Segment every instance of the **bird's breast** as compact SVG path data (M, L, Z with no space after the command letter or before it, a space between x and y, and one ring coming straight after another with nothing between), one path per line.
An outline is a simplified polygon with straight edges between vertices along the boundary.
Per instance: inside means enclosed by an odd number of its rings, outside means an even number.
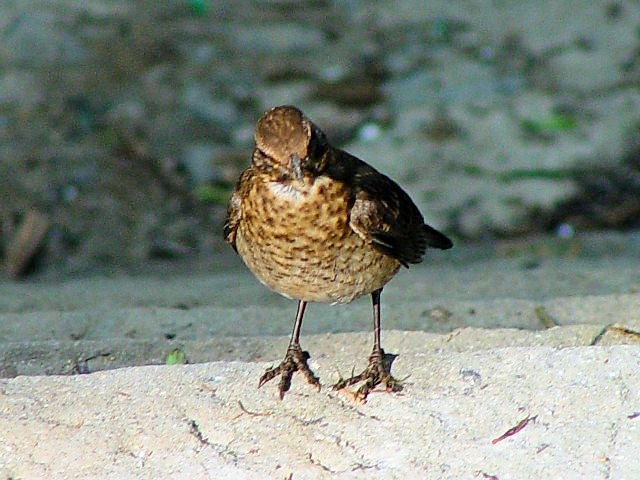
M305 184L297 185L292 182L290 183L285 183L273 181L274 182L269 182L268 186L270 193L274 199L278 199L285 202L296 202L308 195L309 191L308 187Z
M255 232L262 230L260 237L277 241L284 237L292 250L300 249L311 241L325 242L342 240L353 234L348 224L349 210L349 191L344 184L321 176L314 179L305 177L304 181L295 181L286 182L270 181L256 184L251 195L249 195L247 209L243 208L245 224L252 227ZM324 243L325 248L335 246Z
M289 297L314 301L348 301L379 288L390 279L397 270L398 262L380 253L356 234L349 225L350 190L344 183L322 176L312 179L306 178L302 181L279 182L268 179L254 182L243 201L242 216L236 241L238 251L247 265L262 283Z

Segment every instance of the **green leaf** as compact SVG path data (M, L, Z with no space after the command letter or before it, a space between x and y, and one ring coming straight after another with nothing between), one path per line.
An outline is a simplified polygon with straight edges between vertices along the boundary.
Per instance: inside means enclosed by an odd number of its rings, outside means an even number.
M210 7L210 2L207 0L189 0L189 6L193 14L197 16L203 16L209 11Z
M165 364L170 365L182 364L186 364L187 360L185 352L178 348L176 348L167 355L165 359Z
M231 187L224 187L216 185L210 185L204 184L196 186L193 190L193 194L197 200L203 203L208 203L220 205L226 205L231 194Z
M548 133L571 130L577 128L577 121L571 116L562 114L559 114L540 119L526 119L522 121L521 125L524 130L533 133Z

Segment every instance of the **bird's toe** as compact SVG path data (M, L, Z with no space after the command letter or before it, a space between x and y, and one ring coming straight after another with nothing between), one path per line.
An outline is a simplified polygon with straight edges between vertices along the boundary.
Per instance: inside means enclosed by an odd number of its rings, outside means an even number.
M320 381L310 368L307 363L310 357L309 353L300 349L299 345L294 345L289 347L283 361L276 367L270 367L261 377L259 382L258 389L266 383L279 375L281 376L278 388L279 398L282 400L285 394L290 388L293 375L296 372L302 372L308 383L320 389Z

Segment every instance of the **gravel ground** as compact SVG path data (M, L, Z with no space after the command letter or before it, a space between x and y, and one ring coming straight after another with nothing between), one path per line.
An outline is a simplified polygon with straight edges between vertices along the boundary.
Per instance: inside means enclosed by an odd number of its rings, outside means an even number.
M279 104L296 104L327 133L332 142L363 158L407 188L431 224L448 233L468 238L539 231L640 227L640 167L637 124L640 120L638 10L635 1L548 0L542 9L537 1L495 2L487 0L452 2L447 0L387 2L349 1L257 2L246 0L164 2L116 0L22 0L0 2L0 249L7 252L28 211L36 210L51 226L39 268L59 272L81 272L100 266L128 269L152 258L209 258L218 251L224 206L236 177L249 162L254 124L266 109Z

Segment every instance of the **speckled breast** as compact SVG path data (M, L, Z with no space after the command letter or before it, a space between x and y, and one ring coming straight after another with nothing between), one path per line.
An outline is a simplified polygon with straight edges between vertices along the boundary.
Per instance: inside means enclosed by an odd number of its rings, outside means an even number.
M238 226L236 246L238 252L248 267L262 283L286 297L321 302L349 302L362 295L370 293L386 284L398 270L400 264L394 259L378 251L354 232L349 225L349 192L345 185L327 177L321 176L314 179L305 177L304 181L276 182L264 177L256 177L247 195L243 199L241 220Z

